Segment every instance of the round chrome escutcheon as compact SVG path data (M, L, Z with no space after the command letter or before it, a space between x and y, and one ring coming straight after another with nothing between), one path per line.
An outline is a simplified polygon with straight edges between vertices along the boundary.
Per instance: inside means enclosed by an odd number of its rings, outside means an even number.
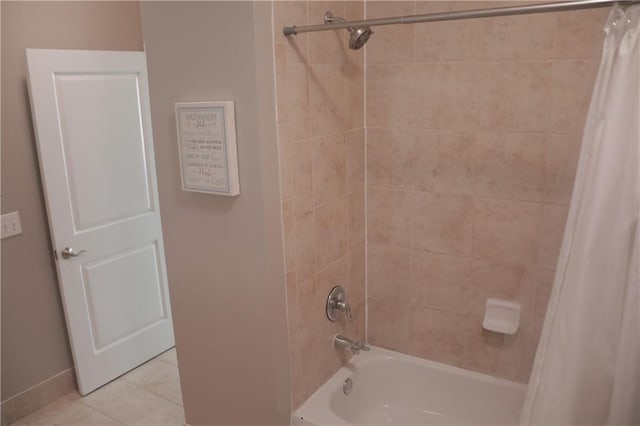
M343 392L345 395L349 395L351 393L353 386L353 382L351 378L347 378L343 384Z

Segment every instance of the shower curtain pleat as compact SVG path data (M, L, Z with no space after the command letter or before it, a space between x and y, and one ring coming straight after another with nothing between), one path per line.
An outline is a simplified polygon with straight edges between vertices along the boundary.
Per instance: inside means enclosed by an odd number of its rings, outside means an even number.
M640 425L640 260L640 232L638 224L640 209L640 6L632 6L625 11L618 7L613 8L605 28L606 35L600 67L585 128L576 180L552 293L520 422L523 425Z

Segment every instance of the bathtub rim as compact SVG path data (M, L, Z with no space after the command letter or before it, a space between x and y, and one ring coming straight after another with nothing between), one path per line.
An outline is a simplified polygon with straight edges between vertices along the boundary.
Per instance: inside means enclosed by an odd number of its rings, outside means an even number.
M525 394L528 385L470 370L406 354L375 346L371 346L370 350L354 356L308 397L303 404L291 413L291 421L293 425L331 425L340 426L352 425L329 409L332 395L334 390L339 388L346 379L352 375L356 367L380 360L394 360L424 367L429 367L439 371L483 381L489 384L502 386Z

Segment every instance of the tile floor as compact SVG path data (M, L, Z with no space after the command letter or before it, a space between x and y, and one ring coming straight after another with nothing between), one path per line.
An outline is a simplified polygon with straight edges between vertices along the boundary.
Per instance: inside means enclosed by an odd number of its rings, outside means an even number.
M77 392L73 392L13 424L12 426L55 425L134 425L173 426L184 425L185 420L177 364L175 347L84 397L80 396Z

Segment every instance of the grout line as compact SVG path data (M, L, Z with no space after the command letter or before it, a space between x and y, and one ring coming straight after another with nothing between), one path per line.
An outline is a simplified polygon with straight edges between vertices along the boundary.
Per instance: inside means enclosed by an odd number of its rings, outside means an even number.
M522 135L547 135L570 136L582 136L584 132L581 130L560 131L546 130L535 131L523 130L503 129L473 128L466 128L432 127L416 127L408 128L404 126L371 126L369 130L380 131L411 131L429 132L472 133L472 134L485 133L515 134Z
M368 145L367 106L367 54L368 48L365 43L363 55L363 62L362 66L363 70L363 142L364 146L363 149L364 177L363 181L364 213L364 266L365 270L364 279L364 334L364 341L369 343L369 314L368 291L368 274L369 270L368 263L368 185L367 147ZM367 17L367 0L363 0L363 15L366 20Z
M117 423L120 424L125 425L127 424L123 422L109 414L109 413L105 412L98 408L92 406L84 402L84 397L83 397L79 399L79 402L85 406L113 420Z
M183 405L181 405L175 402L156 392L136 383L126 379L125 376L120 376L122 377L118 380L122 379L121 380L133 386L138 389L156 396L162 399L175 405L183 408ZM135 371L135 368L134 370L131 371Z
M543 205L544 206L568 207L570 203L562 203L554 201L538 200L515 198L509 198L498 196L469 193L453 193L430 191L421 190L397 186L398 187L378 185L369 185L369 189L401 192L405 192L412 195L419 194L429 194L452 197L467 197L491 200L506 201L519 203Z
M434 60L425 60L427 61L418 60L417 55L413 62L404 61L400 62L375 62L370 64L371 66L378 67L382 67L386 66L391 67L409 66L413 65L418 66L428 65L461 64L490 64L511 63L522 64L552 62L574 62L576 61L591 62L600 60L600 56L594 57L571 57L520 59L511 59L507 58L499 59L466 59Z
M276 112L276 139L279 185L279 211L281 231L282 259L284 272L284 283L285 301L289 299L288 295L287 276L287 250L285 238L284 209L283 188L286 184L282 179L282 172L284 162L282 158L285 142L283 141L281 116L281 112L278 107L278 95L282 95L285 83L281 81L283 88L278 91L278 75L277 71L278 65L278 56L276 55L275 24L275 3L271 2L271 37L273 61L273 65L272 70L273 74L274 102L274 108ZM285 313L287 333L287 338L290 334L289 325L289 304L285 302ZM285 49L284 65L287 70L286 74L288 79L288 51ZM295 224L293 212L293 198L291 194L290 198L292 220ZM286 145L292 142L287 140ZM293 150L291 146L286 149ZM287 129L287 133L290 133L290 129ZM294 246L295 244L295 233L294 235ZM290 157L293 152L289 152ZM290 163L287 167L291 167ZM292 173L291 169L288 173Z
M153 358L156 360L172 366L178 368L178 366L169 361L158 358Z

